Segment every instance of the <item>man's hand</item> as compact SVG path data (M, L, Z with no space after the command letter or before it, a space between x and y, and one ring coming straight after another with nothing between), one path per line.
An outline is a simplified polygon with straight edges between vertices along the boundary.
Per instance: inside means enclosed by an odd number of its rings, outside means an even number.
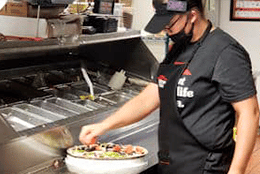
M129 101L125 104L118 110L110 116L100 123L89 125L83 127L79 136L79 140L84 144L90 144L92 140L103 134L108 131L113 129L117 129L134 123L139 121L143 119L159 107L160 103L159 93L157 84L151 83L140 93L140 94Z
M107 131L106 126L101 123L97 123L99 124L95 124L84 126L82 127L79 137L79 139L82 144L86 144L86 145L95 143L97 137L103 134Z

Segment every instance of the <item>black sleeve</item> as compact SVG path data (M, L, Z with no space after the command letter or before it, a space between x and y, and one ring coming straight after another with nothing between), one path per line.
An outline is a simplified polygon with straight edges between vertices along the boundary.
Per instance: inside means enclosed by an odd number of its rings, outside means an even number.
M256 90L252 73L251 62L248 53L239 45L228 45L223 51L220 55L216 63L213 75L213 81L217 82L219 88L220 94L225 101L230 102L240 101L256 94Z

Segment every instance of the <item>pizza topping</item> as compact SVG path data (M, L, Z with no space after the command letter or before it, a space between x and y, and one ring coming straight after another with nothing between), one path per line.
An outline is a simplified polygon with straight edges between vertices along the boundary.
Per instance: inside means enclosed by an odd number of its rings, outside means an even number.
M136 147L135 149L136 153L140 154L144 154L145 152L144 148L140 147L141 146L136 146Z
M116 144L113 148L113 151L116 152L120 152L121 148L121 146L117 145Z
M93 139L92 137L91 144L95 144L97 139L95 136Z
M101 143L103 144L97 143L99 144L84 145L72 147L73 148L68 149L68 153L74 156L82 157L86 158L95 159L125 159L130 158L143 156L146 152L147 153L146 149L139 146L126 145L122 145L110 143Z
M96 145L95 150L100 151L102 150L101 146L97 146Z
M134 152L133 147L132 145L128 145L122 150L127 154L132 154Z

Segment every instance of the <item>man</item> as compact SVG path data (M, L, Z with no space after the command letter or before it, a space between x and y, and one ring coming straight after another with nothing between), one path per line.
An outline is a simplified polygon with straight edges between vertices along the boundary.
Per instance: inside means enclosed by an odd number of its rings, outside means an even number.
M160 66L156 83L151 83L136 97L127 103L114 114L100 123L83 127L80 136L80 141L84 144L89 144L92 139L110 130L125 126L143 119L160 106L159 147L159 173L190 174L243 174L254 146L258 128L259 109L256 97L256 92L252 76L250 59L244 48L226 33L219 28L215 29L205 17L201 0L153 0L156 13L145 29L149 32L155 33L165 30L175 44ZM235 117L236 115L238 133L236 145L232 139Z

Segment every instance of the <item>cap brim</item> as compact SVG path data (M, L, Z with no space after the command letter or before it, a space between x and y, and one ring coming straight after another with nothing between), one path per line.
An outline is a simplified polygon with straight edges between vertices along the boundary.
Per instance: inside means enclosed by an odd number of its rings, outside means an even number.
M167 14L163 15L155 14L152 19L151 19L147 25L144 30L151 33L155 34L161 32L170 21L174 14Z

